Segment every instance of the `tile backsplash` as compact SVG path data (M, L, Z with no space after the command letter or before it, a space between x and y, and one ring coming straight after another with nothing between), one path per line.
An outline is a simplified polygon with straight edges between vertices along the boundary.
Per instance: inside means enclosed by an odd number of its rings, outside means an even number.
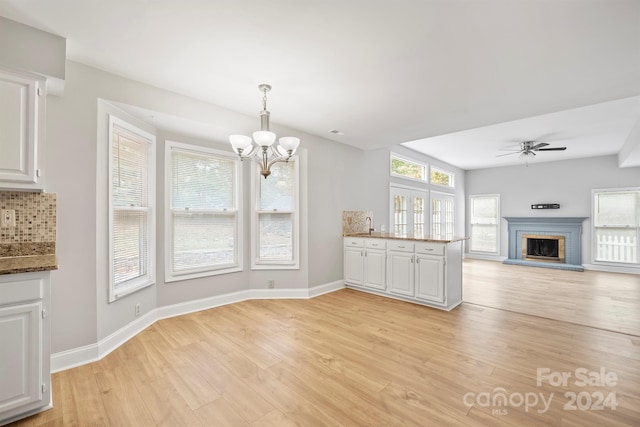
M56 205L57 199L55 193L20 192L14 191L0 191L0 209L6 209L15 210L16 216L16 227L0 228L0 244L54 242L56 241Z
M368 226L367 217L373 218L372 211L342 211L342 229L343 235L351 233L355 233L368 232Z

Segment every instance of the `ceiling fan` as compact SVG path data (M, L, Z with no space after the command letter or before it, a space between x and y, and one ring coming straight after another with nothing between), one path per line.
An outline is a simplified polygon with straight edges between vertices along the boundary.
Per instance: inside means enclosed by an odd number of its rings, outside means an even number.
M506 150L511 152L503 154L497 155L496 157L506 156L513 154L519 154L522 156L535 156L537 151L564 151L568 147L557 147L543 148L551 145L543 142L538 142L532 140L520 142L518 149Z

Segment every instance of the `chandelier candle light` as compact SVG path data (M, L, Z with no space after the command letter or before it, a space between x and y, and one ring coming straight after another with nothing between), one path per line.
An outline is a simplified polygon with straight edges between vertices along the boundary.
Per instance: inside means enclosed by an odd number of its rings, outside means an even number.
M258 87L264 94L262 101L263 108L260 112L261 126L261 130L253 133L253 138L243 135L230 135L229 139L233 149L242 159L254 157L260 162L261 174L265 179L271 174L270 167L277 162L287 162L295 152L300 143L300 139L296 137L283 137L279 138L278 144L274 146L277 135L269 130L269 121L270 113L267 109L267 92L271 91L271 86L267 84L260 84Z

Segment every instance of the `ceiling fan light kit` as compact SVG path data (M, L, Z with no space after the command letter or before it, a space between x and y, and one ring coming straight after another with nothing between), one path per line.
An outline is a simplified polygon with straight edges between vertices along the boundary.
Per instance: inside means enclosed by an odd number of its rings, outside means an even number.
M550 144L542 142L538 142L531 140L527 140L529 141L524 141L519 144L519 149L514 150L510 150L511 152L503 154L498 155L495 157L500 157L509 155L514 154L520 154L520 157L525 157L528 166L528 158L536 156L536 152L543 151L562 151L566 150L566 147L552 147L546 148Z

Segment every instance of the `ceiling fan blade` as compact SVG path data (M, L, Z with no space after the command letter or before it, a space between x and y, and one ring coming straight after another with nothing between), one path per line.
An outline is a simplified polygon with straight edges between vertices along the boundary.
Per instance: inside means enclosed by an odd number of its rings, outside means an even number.
M513 152L503 154L497 155L496 156L496 157L500 157L509 155L516 154L520 153L520 151L517 151Z
M536 144L529 149L533 150L536 150L549 145L548 143L543 143L545 142Z
M554 147L552 148L543 148L537 150L539 151L562 151L566 150L567 147Z

